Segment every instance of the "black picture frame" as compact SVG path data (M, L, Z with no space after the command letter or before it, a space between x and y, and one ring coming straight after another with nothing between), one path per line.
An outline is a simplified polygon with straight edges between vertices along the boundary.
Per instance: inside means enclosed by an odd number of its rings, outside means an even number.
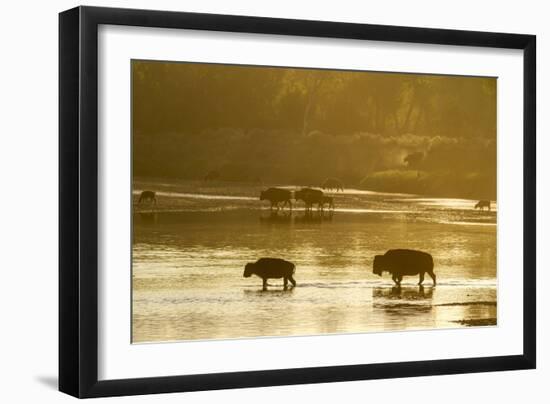
M284 385L495 371L535 368L536 364L536 165L535 161L536 133L536 36L528 35L403 27L318 21L110 8L78 7L60 13L59 18L59 390L79 398ZM100 24L201 30L382 41L518 49L523 51L524 68L523 111L524 178L523 201L524 205L523 218L523 354L519 355L322 367L188 375L100 381L98 375L98 112L98 28Z

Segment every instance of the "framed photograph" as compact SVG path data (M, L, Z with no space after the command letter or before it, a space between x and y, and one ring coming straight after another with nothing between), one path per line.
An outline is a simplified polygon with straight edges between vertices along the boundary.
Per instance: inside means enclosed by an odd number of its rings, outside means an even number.
M59 280L59 390L79 398L465 373L534 368L536 363L535 160L536 40L534 35L480 32L175 12L79 7L59 14L60 253Z

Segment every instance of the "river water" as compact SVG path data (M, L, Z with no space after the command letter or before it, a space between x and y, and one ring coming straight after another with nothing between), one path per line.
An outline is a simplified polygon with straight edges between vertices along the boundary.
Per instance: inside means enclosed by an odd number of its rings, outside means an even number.
M268 187L257 184L207 184L196 182L173 183L156 180L134 181L132 293L132 339L134 343L188 340L371 332L397 330L449 328L497 325L496 206L489 213L473 210L476 201L460 199L426 198L412 195L380 193L350 189L334 194L336 210L306 215L300 202L291 211L270 212L268 205L258 200L259 191ZM435 288L427 275L422 289L417 286L418 277L405 277L401 289L395 288L389 274L380 277L372 273L373 256L394 248L408 248L426 251L433 255L438 283ZM261 278L243 278L244 265L262 257L280 257L295 263L297 287L283 290L282 280L270 280L268 290L263 292ZM139 194L144 189L157 190L157 204L136 204Z

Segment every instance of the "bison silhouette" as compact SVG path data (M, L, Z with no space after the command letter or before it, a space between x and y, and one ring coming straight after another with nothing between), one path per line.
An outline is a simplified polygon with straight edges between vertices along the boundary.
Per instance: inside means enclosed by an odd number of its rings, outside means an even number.
M491 208L491 202L488 200L481 200L479 201L478 201L474 208L477 209L483 210L484 207L487 207L490 212Z
M433 271L434 265L432 256L425 252L415 250L403 249L388 250L384 255L376 255L373 264L373 273L382 276L383 272L388 272L392 274L392 279L399 287L404 276L419 275L419 281L418 285L422 285L425 272L432 278L434 286L436 285L436 277Z
M324 205L327 204L329 209L333 210L334 208L334 198L331 196L323 196L322 203L322 209L324 209Z
M287 289L288 281L292 282L292 286L296 286L296 282L293 277L295 270L295 265L291 262L278 258L261 258L254 263L246 263L243 276L247 278L252 276L254 274L263 279L263 290L267 290L267 280L273 278L277 279L284 278L284 289Z
M269 200L271 205L270 208L272 210L274 206L278 209L280 208L279 204L282 202L283 203L282 207L289 206L290 209L292 209L292 204L291 200L292 196L292 192L290 190L279 188L270 188L264 191L261 191L260 196L260 200Z
M336 190L336 192L340 191L344 192L344 187L342 181L336 178L327 178L323 183L321 187L323 189L325 189L329 191Z
M311 211L313 204L317 204L318 209L322 210L325 202L323 193L321 190L310 188L303 188L295 192L295 200L302 200L305 204L306 211Z
M143 202L148 202L157 204L156 203L156 193L153 191L143 191L140 195L138 202L138 204L141 204Z
M420 166L423 161L425 156L423 152L416 152L409 154L402 160L407 164L409 168L417 168Z

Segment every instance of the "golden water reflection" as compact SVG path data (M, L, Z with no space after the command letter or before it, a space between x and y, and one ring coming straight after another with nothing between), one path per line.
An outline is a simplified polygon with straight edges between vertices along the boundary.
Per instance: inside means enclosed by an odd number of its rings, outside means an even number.
M133 266L133 342L301 335L458 327L476 325L475 320L483 320L482 326L496 324L496 227L451 225L408 217L389 219L382 214L359 215L337 211L330 216L308 220L302 211L277 215L245 208L221 211L160 212L136 214L134 223ZM401 290L394 289L390 278L372 275L372 257L396 246L429 251L434 257L439 284L434 289L428 280L423 289L417 288L417 278L405 278ZM283 257L295 263L297 287L282 291L282 282L271 280L268 292L261 291L261 279L242 277L244 265L263 256Z

